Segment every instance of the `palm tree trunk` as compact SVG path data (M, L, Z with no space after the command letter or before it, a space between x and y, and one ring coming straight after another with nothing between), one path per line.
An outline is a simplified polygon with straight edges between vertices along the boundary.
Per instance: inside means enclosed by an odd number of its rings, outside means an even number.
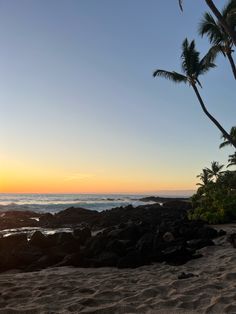
M230 28L230 27L225 20L222 15L219 11L215 5L212 0L205 0L206 3L214 14L226 32L232 39L235 46L236 46L236 32Z
M204 112L208 117L217 127L228 141L236 148L236 144L231 137L227 132L220 124L207 110L203 101L195 84L192 85L192 86L197 97L202 108L202 109Z
M236 68L232 55L231 51L230 53L227 53L227 57L230 63L231 67L235 80L236 80Z

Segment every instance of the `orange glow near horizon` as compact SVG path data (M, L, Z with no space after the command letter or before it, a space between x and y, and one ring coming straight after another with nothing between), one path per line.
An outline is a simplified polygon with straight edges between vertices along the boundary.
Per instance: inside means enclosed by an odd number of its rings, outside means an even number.
M194 189L194 184L180 184L176 182L166 182L162 185L156 181L140 178L139 180L135 179L121 178L97 177L81 176L81 178L65 178L62 176L57 174L48 176L38 173L33 175L33 174L6 172L1 176L0 185L0 193L86 193L90 193L94 194L99 193L138 193L142 194L149 193L155 193L162 190L190 190Z
M182 176L180 181L178 174L173 175L172 171L161 173L157 175L151 171L142 171L138 169L117 169L98 171L85 172L77 171L73 171L51 164L43 165L39 163L36 165L29 162L27 163L1 158L0 181L0 193L67 193L102 194L117 193L138 194L157 193L163 190L173 191L180 190L195 190L195 182L191 182L188 177Z

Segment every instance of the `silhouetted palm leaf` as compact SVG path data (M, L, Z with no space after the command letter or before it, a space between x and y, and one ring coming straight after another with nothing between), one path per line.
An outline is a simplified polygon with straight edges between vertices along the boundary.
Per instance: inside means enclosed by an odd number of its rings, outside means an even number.
M228 163L227 168L231 166L235 166L236 164L236 151L234 154L230 155L229 156L228 162L229 164Z
M155 77L159 76L167 79L172 81L176 83L180 83L182 82L186 83L187 81L187 77L181 74L174 71L172 72L167 71L158 69L155 72L154 70L153 76Z
M222 133L221 139L222 138L224 141L220 144L219 148L221 148L232 145L225 137ZM231 138L233 138L235 142L236 140L236 126L235 126L231 128L230 133Z

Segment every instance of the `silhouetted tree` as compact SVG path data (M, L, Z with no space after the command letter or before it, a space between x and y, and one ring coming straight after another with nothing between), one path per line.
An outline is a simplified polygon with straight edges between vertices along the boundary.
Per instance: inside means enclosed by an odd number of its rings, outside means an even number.
M207 186L211 181L211 176L207 168L205 168L201 171L203 172L198 175L197 174L197 179L198 177L201 181L201 183L197 183L197 185L202 186L200 187Z
M201 97L197 87L197 83L201 88L201 84L199 80L199 76L204 74L210 70L210 69L215 67L214 60L214 58L211 53L207 53L202 59L199 58L200 54L195 48L195 44L194 39L190 44L186 38L182 45L182 52L181 56L182 60L182 69L184 74L178 73L174 71L171 72L169 71L158 69L154 71L153 76L156 77L160 76L170 80L176 83L188 83L193 89L197 97L203 111L207 116L216 126L223 134L226 139L236 148L236 144L231 137L227 132L221 125L208 111Z
M221 53L226 57L227 57L230 63L235 80L236 78L236 69L234 61L232 56L233 48L232 50L233 43L232 39L219 22L216 21L210 13L205 13L201 22L199 26L199 33L201 36L206 35L212 45L211 51L216 54ZM235 12L236 6L236 1L230 0L224 8L221 13L224 19L233 30L236 23L236 16Z
M215 179L216 181L223 172L221 170L223 169L224 165L219 164L219 162L213 161L211 164L211 168L205 168L205 169L208 173L210 179Z
M217 19L224 29L226 33L230 36L235 46L236 46L236 33L235 29L233 29L229 26L227 22L223 17L219 10L217 8L212 0L205 0L206 3L210 9ZM181 9L182 11L183 9L183 5L182 7L183 1L184 0L179 0L179 5ZM234 4L236 0L232 0L232 1Z

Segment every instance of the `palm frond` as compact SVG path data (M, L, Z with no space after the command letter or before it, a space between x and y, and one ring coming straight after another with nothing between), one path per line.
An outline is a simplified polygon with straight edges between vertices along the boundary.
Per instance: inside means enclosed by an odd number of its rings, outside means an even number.
M195 42L194 40L189 43L187 38L186 38L183 43L182 46L182 56L181 54L182 62L182 67L183 71L188 75L186 76L192 76L197 72L199 61L199 53L195 48Z
M222 11L222 15L224 19L227 19L228 15L234 14L236 11L236 1L234 0L230 0L224 7Z
M172 71L172 72L159 69L158 69L154 71L153 76L154 77L162 77L166 79L170 80L176 83L186 83L187 81L187 77L181 74L174 71Z
M227 168L231 166L232 166L236 165L236 153L235 153L231 155L229 155L228 163L229 163L227 166Z
M196 80L199 86L202 88L202 85L198 78L196 78Z
M231 143L227 140L223 142L219 145L219 148L223 148L229 145L231 145Z
M221 137L223 140L224 141L220 144L219 148L221 148L232 145L230 141L229 143L229 140L225 138L225 137L222 133ZM231 137L234 140L232 141L236 141L236 126L233 126L230 131L230 133L229 133Z
M231 28L232 30L236 31L236 0L231 0L225 7L222 12L223 16L225 19L227 23Z
M207 72L212 68L216 67L216 64L215 66L214 61L216 57L218 52L219 52L219 48L215 46L209 49L209 50L204 57L200 60L198 69L197 74L197 75L201 75L206 73Z
M205 35L207 36L211 44L216 45L220 44L223 41L227 38L228 38L228 36L223 29L220 24L218 24L210 13L206 12L203 17L199 25L199 30L198 28L199 35L203 37Z

